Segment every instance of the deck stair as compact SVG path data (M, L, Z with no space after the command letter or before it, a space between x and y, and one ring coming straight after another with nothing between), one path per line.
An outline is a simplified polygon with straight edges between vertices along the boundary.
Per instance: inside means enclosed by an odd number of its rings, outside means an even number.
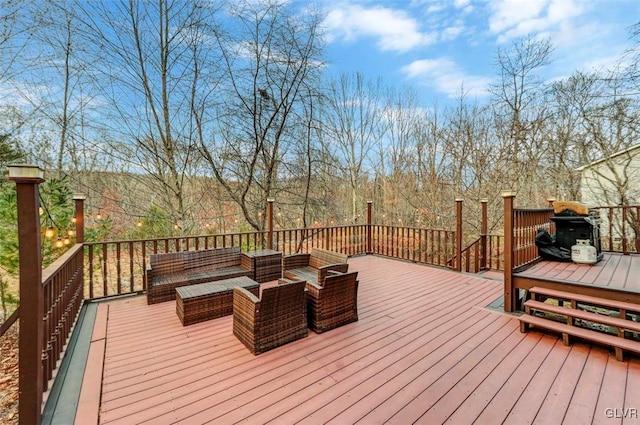
M640 331L640 322L636 321L640 315L640 305L626 302L584 295L577 293L554 290L540 287L534 287L529 290L531 298L524 303L525 313L519 318L521 331L526 333L531 326L561 333L565 346L570 344L570 337L575 337L595 343L614 347L616 359L620 361L624 360L625 351L640 354L640 343L637 339L637 335ZM549 299L558 301L556 305L544 301ZM612 333L597 330L598 328L611 329ZM635 333L636 339L630 339ZM590 325L584 326L585 322ZM557 320L550 318L554 316Z

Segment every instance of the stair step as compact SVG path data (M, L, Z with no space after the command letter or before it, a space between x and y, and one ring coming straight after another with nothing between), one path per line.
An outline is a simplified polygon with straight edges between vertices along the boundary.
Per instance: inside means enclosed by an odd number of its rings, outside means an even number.
M553 298L568 300L574 300L579 302L617 309L620 309L632 312L640 312L640 305L622 301L619 301L584 295L578 293L561 291L540 287L534 287L528 290L532 293L543 295Z
M519 317L521 324L526 324L545 329L561 333L566 344L569 340L564 336L568 335L578 337L585 340L604 345L612 346L616 348L616 358L623 361L623 355L622 350L630 351L635 353L640 354L640 342L635 341L575 326L572 326L547 319L542 318L525 314ZM526 332L526 327L520 329Z
M630 331L636 332L640 332L640 322L637 322L620 318L590 312L585 310L562 307L533 300L527 300L524 304L524 306L537 310L559 314L606 325L611 326Z

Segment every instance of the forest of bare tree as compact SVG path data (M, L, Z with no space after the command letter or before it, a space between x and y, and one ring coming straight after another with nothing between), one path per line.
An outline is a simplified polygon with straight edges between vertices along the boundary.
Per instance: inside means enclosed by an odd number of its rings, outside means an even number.
M41 165L49 177L64 178L72 191L86 194L88 214L110 218L102 237L117 238L264 229L267 199L275 199L277 227L287 228L362 222L368 200L374 201L377 222L432 227L449 227L454 217L454 198L464 198L466 208L477 208L478 200L488 198L492 217L499 216L502 190L517 190L519 203L529 206L544 205L547 198L580 200L578 167L637 144L640 121L639 89L640 39L637 27L629 33L629 48L616 69L575 72L563 80L544 81L540 72L554 60L554 41L531 36L518 39L495 52L490 102L477 103L461 87L456 101L445 106L426 105L411 87L395 86L363 72L330 74L325 56L321 13L308 7L302 15L287 2L242 0L228 3L193 0L164 0L145 2L122 0L110 2L2 2L0 9L0 88L3 94L0 107L2 146L21 152L23 161ZM14 158L3 155L0 164L4 166Z

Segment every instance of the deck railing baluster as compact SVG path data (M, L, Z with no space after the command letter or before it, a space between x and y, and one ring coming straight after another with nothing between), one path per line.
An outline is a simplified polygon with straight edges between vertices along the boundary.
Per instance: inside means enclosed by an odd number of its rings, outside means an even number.
M129 242L128 246L129 266L129 279L130 291L133 291L135 285L134 274L134 244L133 242Z
M117 287L117 291L118 295L122 294L122 289L121 268L121 244L117 243L119 244L116 244L116 273Z

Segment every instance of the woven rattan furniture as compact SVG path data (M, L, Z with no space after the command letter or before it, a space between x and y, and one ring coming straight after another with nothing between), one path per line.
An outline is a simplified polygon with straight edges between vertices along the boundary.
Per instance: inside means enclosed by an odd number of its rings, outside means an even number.
M347 255L345 254L316 248L312 248L311 253L287 255L283 259L283 277L293 280L303 280L315 283L323 282L327 274L327 271L332 270L344 273L348 272Z
M304 337L308 335L306 308L307 308L305 281L296 281L296 282L280 280L279 285L263 289L260 299L243 288L237 287L233 288L233 334L255 355Z
M184 326L232 314L233 312L233 287L241 287L258 297L260 288L259 283L245 276L239 277L204 283L180 287L176 288L176 313Z
M243 267L251 269L253 274L253 279L260 283L276 280L282 277L282 252L270 249L264 249L262 250L250 251L242 254L242 263Z
M358 320L357 298L358 288L357 272L342 273L330 272L326 277L322 286L316 283L308 282L306 284L308 300L308 326L317 333L320 333Z
M176 296L175 289L179 287L243 276L252 276L252 271L241 264L241 256L239 247L186 251L174 253L151 254L146 272L147 303L151 304L174 300Z

